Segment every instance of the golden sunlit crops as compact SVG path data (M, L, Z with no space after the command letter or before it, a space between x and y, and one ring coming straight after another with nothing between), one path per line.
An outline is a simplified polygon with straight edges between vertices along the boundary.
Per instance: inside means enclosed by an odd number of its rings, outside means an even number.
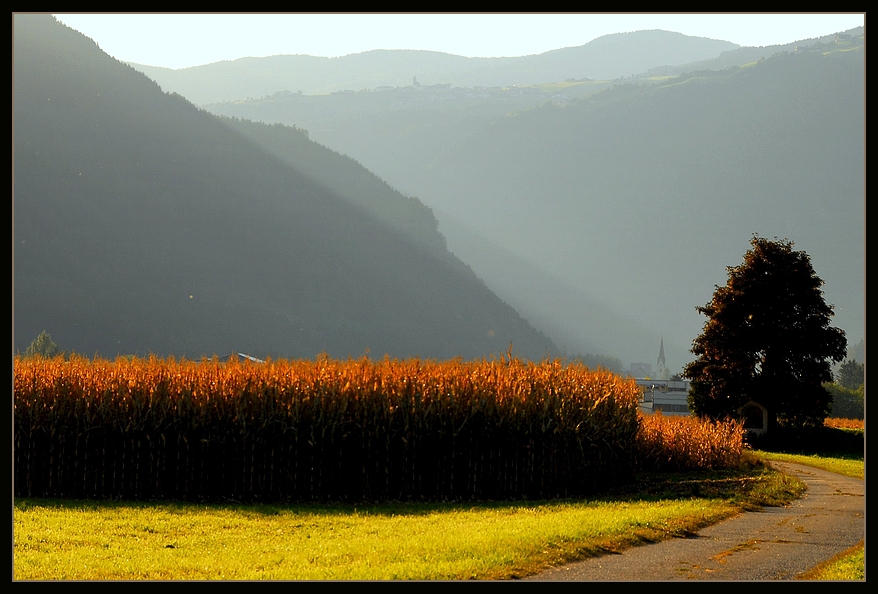
M458 500L575 497L631 481L637 464L638 390L635 384L610 373L555 361L528 364L511 357L488 361L358 360L272 361L262 364L240 361L149 359L18 359L14 361L15 495L37 497L266 501Z
M640 449L640 458L644 468L659 471L676 471L735 467L741 460L744 449L744 431L742 422L733 420L722 422L688 416L665 416L656 414L642 416L638 441Z
M864 419L826 418L824 424L827 427L845 429L864 429Z

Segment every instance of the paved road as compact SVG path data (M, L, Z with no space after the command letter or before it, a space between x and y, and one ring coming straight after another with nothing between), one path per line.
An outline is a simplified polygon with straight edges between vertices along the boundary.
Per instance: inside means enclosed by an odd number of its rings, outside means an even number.
M621 554L607 555L552 569L526 579L539 581L732 580L790 580L865 539L865 496L863 480L849 478L799 464L772 462L774 467L799 477L808 484L807 494L787 507L767 508L759 512L747 512L702 530L694 537L674 539L628 549Z

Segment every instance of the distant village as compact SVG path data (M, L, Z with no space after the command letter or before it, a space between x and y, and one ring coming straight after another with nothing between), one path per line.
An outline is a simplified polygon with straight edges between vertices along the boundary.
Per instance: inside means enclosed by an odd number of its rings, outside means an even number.
M502 101L519 101L523 99L547 101L561 106L578 98L573 94L561 91L549 92L537 86L512 86L508 87L492 86L454 87L450 84L423 85L418 82L417 77L413 77L412 84L405 86L378 86L373 89L353 90L340 90L329 94L333 96L343 96L360 95L372 93L381 94L382 101L387 101L389 95L392 102L395 95L408 106L414 103L429 103L435 101L492 99ZM286 98L296 96L303 99L320 96L304 95L300 92L285 90L268 95L264 99ZM578 83L590 81L590 79L570 79L568 83Z

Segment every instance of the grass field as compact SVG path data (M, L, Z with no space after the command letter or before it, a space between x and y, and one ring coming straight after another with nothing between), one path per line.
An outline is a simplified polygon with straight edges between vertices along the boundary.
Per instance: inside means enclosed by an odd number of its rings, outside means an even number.
M762 459L795 462L812 466L847 476L863 479L865 447L864 438L864 422L842 419L827 419L826 424L818 433L808 435L800 439L794 439L782 445L764 444L768 447L757 449L756 452Z
M202 505L186 504L26 500L16 502L14 518L14 576L16 580L421 580L508 579L531 574L547 566L691 532L751 507L769 502L788 501L801 493L801 485L778 473L754 469L744 472L704 473L646 478L636 492L585 501L506 503L475 505L433 504L386 505L369 507Z
M512 579L532 574L549 566L692 532L743 510L788 502L802 494L803 484L783 474L767 470L752 462L743 470L648 474L628 491L584 501L526 502L483 504L411 504L364 506L259 506L40 500L17 500L14 509L14 580L425 580ZM864 462L851 452L841 456L820 456L812 452L798 453L758 451L757 457L804 463L862 478ZM863 580L866 572L862 545L800 577L812 580Z
M804 575L799 579L829 581L856 581L865 580L865 560L864 541L820 565Z
M864 477L864 463L862 459L855 459L828 457L817 455L792 454L772 452L759 451L756 453L767 460L773 460L793 462L804 464L846 476L863 479Z

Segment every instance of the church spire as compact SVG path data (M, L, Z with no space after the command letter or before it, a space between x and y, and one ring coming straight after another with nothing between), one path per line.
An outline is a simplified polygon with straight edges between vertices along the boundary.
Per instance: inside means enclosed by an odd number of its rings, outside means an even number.
M668 380L670 375L669 370L666 364L664 351L663 344L663 337L662 335L660 345L660 349L657 362L657 374L659 379Z

